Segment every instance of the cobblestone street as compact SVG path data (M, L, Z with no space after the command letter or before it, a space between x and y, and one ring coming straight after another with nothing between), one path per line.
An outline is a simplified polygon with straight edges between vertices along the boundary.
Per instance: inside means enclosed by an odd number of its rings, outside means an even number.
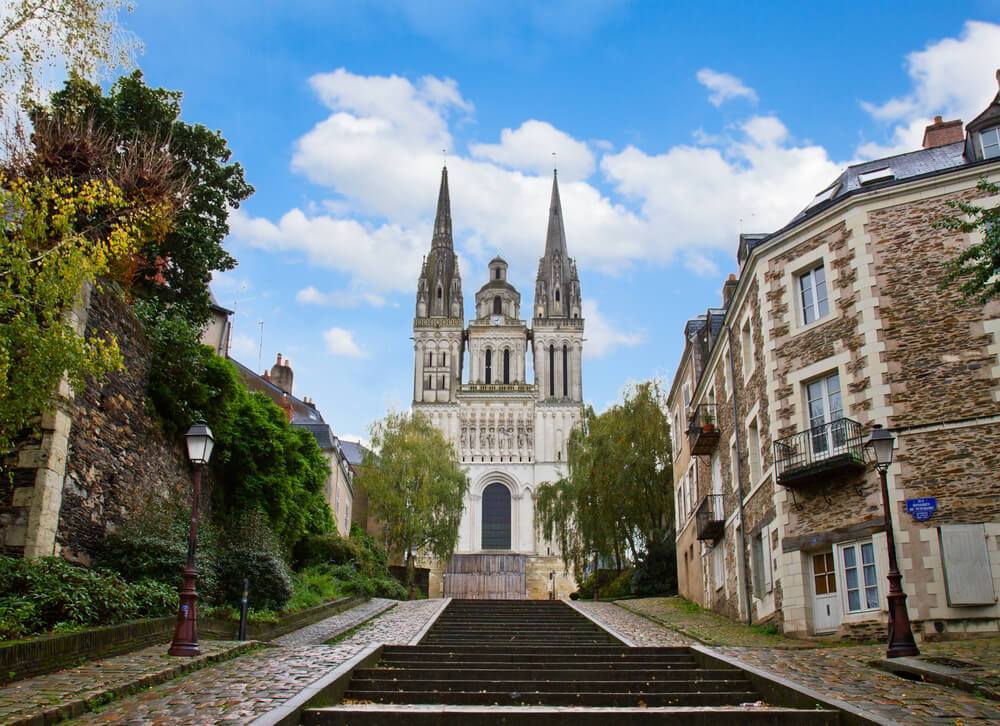
M232 660L218 667L191 674L115 703L102 711L84 716L71 723L78 724L240 724L247 723L294 697L306 686L356 654L368 643L406 644L442 605L441 599L394 603L376 598L365 604L284 637L262 652ZM387 605L390 609L374 620L365 624L334 645L323 645L324 641L337 633L356 626L377 612L386 610Z
M573 603L596 621L627 637L637 645L691 644L694 640L679 633L697 634L700 641L720 645L710 650L735 658L746 664L806 686L828 696L840 699L881 717L900 724L948 724L952 726L975 726L1000 723L1000 702L953 688L907 680L871 667L869 663L884 656L885 645L874 645L826 647L826 644L798 641L767 633L708 611L698 609L678 598L649 598L623 601L619 604L583 602ZM1000 637L968 641L931 643L920 646L924 655L967 661L978 666L975 672L986 687L995 683L1000 665ZM651 613L656 622L637 613Z
M710 642L708 650L846 702L884 720L902 724L948 724L952 726L976 726L1000 723L1000 702L953 688L907 680L871 667L870 663L885 654L883 645L840 646L789 640L690 606L676 597L615 602L574 602L571 606L636 646L682 646ZM202 644L206 659L223 657L236 646L258 649L157 685L140 684L145 690L78 717L73 724L245 724L281 705L371 643L408 644L443 607L445 600L403 602L375 599L261 646L210 641ZM55 716L61 706L85 700L130 678L134 682L185 660L165 656L163 645L21 682L0 689L0 724L25 723L45 710ZM970 641L922 644L922 655L967 663L984 687L995 688L1000 676L1000 637Z

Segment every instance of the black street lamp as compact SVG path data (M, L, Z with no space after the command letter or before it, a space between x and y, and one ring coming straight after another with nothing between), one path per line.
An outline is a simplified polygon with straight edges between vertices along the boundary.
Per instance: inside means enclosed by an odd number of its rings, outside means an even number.
M875 424L865 447L865 455L878 471L880 476L888 554L889 571L887 577L889 583L888 602L888 644L887 655L889 658L920 655L914 640L906 606L906 596L901 587L901 575L898 569L896 556L886 473L892 462L895 441L893 436L880 425Z
M183 582L180 592L180 604L174 638L167 654L181 656L195 656L201 654L198 646L196 604L197 600L195 558L201 476L202 467L209 461L214 444L214 440L211 429L201 420L189 429L186 435L188 457L193 469L193 498L190 529L187 566L183 574Z
M594 561L594 594L593 598L596 603L599 598L599 552L597 548L594 548L592 552Z

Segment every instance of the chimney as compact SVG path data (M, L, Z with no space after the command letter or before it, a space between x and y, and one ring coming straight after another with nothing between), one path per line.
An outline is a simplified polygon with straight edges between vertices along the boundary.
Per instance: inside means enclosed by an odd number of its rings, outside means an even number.
M293 407L288 399L288 395L285 393L283 393L279 407L283 409L289 422L293 419L294 413Z
M924 149L934 148L957 142L964 140L963 124L961 120L957 119L945 122L940 115L935 117L934 123L926 127L922 145Z
M722 293L723 307L727 309L738 286L738 279L734 273L730 273L723 286Z
M283 361L280 353L278 353L276 364L271 368L269 379L271 382L285 393L291 395L293 386L293 371L290 365L290 361Z

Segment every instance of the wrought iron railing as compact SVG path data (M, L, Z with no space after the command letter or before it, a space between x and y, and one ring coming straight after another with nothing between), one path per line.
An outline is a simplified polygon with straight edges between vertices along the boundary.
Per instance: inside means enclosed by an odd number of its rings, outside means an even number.
M693 410L688 422L688 428L689 444L692 454L711 454L719 439L718 423L716 414L717 408L716 404L700 404Z
M708 494L703 499L696 512L696 525L698 538L715 540L721 537L724 531L723 494Z
M776 475L780 481L783 477L789 479L814 471L840 467L844 465L864 467L864 444L861 424L850 419L841 418L777 440L774 445Z

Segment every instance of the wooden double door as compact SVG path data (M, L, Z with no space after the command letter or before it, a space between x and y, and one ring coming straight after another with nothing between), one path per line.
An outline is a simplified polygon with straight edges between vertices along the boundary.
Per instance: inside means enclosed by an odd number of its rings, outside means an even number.
M514 554L461 554L452 557L444 574L444 596L465 599L526 599L526 556Z

